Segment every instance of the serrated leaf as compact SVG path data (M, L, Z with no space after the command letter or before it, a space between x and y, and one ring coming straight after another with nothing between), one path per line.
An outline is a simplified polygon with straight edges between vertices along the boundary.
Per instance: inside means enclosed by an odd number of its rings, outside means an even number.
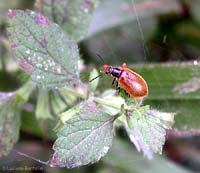
M20 124L20 116L19 112L16 108L12 103L12 99L15 97L15 93L0 93L0 157L1 157L8 154L12 148L15 143L18 139Z
M165 142L166 130L171 128L172 123L169 123L169 121L172 122L174 117L174 113L166 113L160 112L156 110L150 110L150 109L143 112L143 110L140 112L139 110L135 111L133 111L131 117L130 115L128 121L131 121L127 124L131 124L131 126L126 125L126 129L130 138L130 139L135 145L138 151L143 151L145 156L149 159L152 159L153 155L153 153L157 153L161 154L162 152L162 148Z
M61 26L70 36L77 41L79 41L85 37L87 35L91 19L92 18L94 9L96 8L99 1L100 0L76 0L72 1L68 0L57 0L53 1L49 0L45 0L41 1L37 1L35 7L36 5L36 10L42 13L47 16L53 21Z
M8 10L8 14L9 22L8 34L11 46L15 52L16 57L19 61L20 67L31 75L31 79L39 85L43 85L47 87L52 87L71 86L75 84L79 81L78 63L79 57L77 44L73 41L69 39L65 32L57 25L46 18L46 17L32 11Z
M60 130L58 134L58 138L54 144L53 148L55 151L51 160L51 166L56 166L63 167L72 168L80 166L85 165L99 161L101 157L103 157L111 146L113 137L112 131L113 127L113 122L115 117L108 114L104 113L103 109L95 104L95 102L89 101L88 102L84 102L77 106L80 107L79 111L76 111L74 116L70 119L66 121L64 127Z

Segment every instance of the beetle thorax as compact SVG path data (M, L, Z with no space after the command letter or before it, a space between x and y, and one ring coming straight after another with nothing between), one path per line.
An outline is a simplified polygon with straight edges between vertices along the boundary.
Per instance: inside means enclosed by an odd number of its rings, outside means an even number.
M119 77L121 76L122 72L121 68L113 68L113 67L106 64L104 66L104 71L100 71L104 74L106 74L111 75L118 78Z
M122 72L123 71L119 68L112 68L112 70L111 74L115 77L120 77Z

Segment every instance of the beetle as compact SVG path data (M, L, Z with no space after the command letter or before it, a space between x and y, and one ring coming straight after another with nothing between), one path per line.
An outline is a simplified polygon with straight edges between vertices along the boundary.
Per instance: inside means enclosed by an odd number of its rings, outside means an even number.
M138 99L142 99L148 95L148 86L146 82L143 78L143 77L126 67L126 63L123 63L121 67L122 68L115 67L109 66L111 65L105 64L103 66L104 70L101 70L100 73L102 73L98 76L90 80L90 82L91 82L97 78L105 74L110 75L112 75L114 78L112 82L113 85L116 81L116 89L119 90L121 86L130 97Z

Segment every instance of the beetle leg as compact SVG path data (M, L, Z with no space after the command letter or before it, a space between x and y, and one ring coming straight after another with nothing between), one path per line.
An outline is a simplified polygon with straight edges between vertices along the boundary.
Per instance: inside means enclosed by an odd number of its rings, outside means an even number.
M113 86L116 81L116 77L115 77L112 82L112 84Z
M119 95L120 91L120 89L119 85L116 89Z
M120 88L119 84L117 80L115 80L116 82L116 90L118 91L118 95L120 92Z
M116 86L115 87L119 95L120 91L120 87L116 77L115 77L112 82L112 84L113 86L116 82Z
M116 88L117 90L119 86L118 81L114 80L116 81Z
M125 96L126 94L129 98L130 97L129 93L124 90Z

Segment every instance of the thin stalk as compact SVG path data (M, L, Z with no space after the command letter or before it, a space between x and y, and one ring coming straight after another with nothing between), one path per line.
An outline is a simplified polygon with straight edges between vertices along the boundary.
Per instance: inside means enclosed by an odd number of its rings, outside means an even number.
M115 105L113 101L109 101L104 99L95 97L94 100L95 102L103 105L111 107L117 109L121 110L121 106L123 105L116 104ZM124 110L127 111L134 111L138 109L135 107L130 107L126 105L124 105Z
M76 90L72 88L65 87L60 89L60 90L64 92L68 92L73 95L77 97L79 97L83 99L86 99L87 98L87 94L79 92Z

